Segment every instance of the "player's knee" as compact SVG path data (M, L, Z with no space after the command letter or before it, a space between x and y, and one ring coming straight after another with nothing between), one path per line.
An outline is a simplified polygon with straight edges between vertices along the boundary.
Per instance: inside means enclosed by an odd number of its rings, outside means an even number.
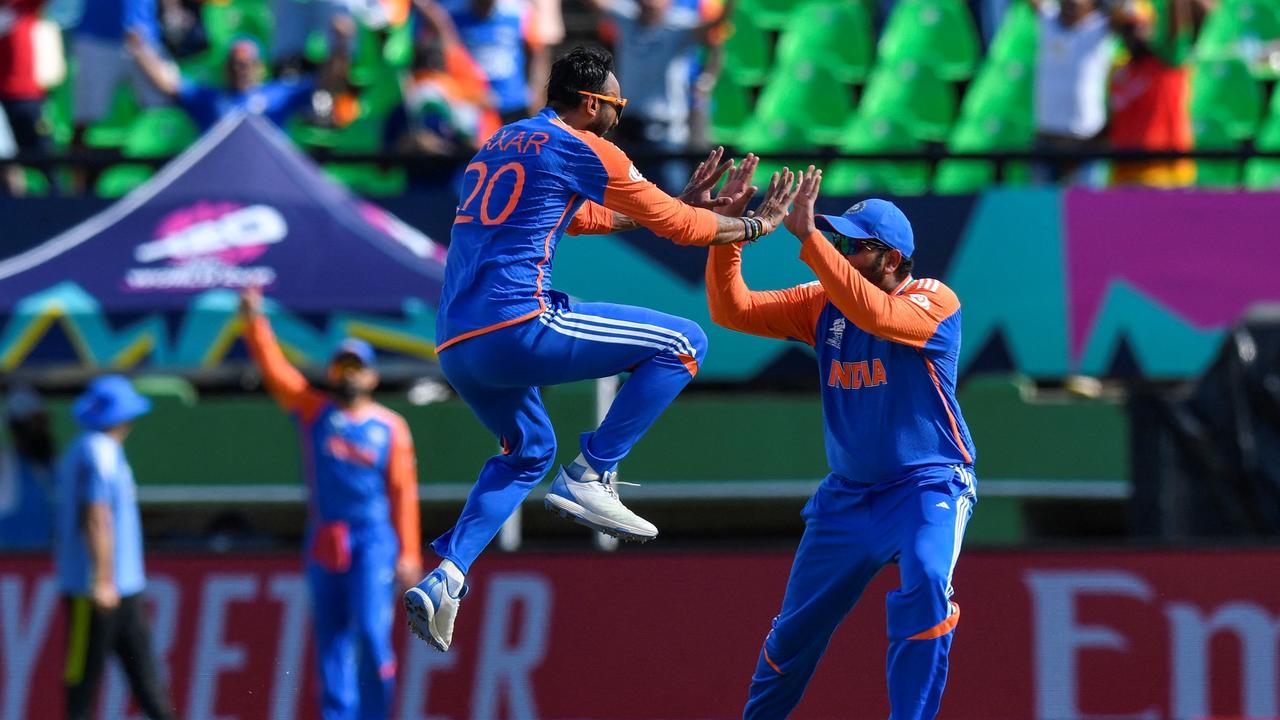
M708 341L705 331L695 322L688 320L683 320L682 324L679 331L684 337L695 352L695 356L698 361L702 360L706 352L708 345Z
M516 447L509 449L508 461L522 469L539 474L545 474L550 468L554 462L557 448L554 434L550 432L538 433L528 436Z

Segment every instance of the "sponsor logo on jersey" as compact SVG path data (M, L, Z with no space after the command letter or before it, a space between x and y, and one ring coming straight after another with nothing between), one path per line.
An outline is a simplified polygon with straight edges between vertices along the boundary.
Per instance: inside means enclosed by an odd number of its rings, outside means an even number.
M846 321L844 317L840 317L835 319L832 323L826 340L826 344L837 349L841 347L843 342L843 337L846 325Z

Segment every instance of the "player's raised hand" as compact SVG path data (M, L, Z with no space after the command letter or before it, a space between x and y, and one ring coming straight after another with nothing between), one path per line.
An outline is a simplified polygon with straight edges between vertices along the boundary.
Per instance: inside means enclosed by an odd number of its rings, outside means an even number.
M745 210L751 199L758 191L758 187L751 184L759 159L752 153L748 153L746 157L730 171L724 184L716 196L718 202L721 198L726 198L730 201L715 210L718 214L734 217L739 217L745 214Z
M778 227L785 216L798 188L794 181L796 177L789 168L784 168L781 173L774 173L763 200L759 207L754 211L753 216L764 222L765 226L763 234L768 234Z
M784 224L789 231L798 238L803 240L812 232L816 230L815 221L815 202L818 195L822 178L822 171L810 165L807 171L803 173L794 196L794 207L785 217Z
M260 287L249 287L241 291L240 296L239 310L242 315L246 317L251 317L262 313L263 297Z
M722 197L713 197L712 190L726 171L733 166L733 160L723 160L724 148L720 146L711 151L706 159L699 164L678 199L687 204L696 207L711 209L730 204L732 198Z

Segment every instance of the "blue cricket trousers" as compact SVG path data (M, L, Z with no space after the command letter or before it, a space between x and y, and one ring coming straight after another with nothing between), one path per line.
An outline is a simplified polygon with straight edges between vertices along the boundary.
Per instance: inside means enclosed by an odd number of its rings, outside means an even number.
M592 468L599 472L612 471L691 379L706 355L706 334L692 321L643 308L601 303L571 303L563 293L551 292L548 310L537 318L465 340L439 353L440 364L449 382L487 428L498 438L502 451L485 463L455 526L433 542L434 551L466 572L502 525L554 465L557 450L554 431L540 396L539 387L630 373L598 429L580 435L580 450Z
M321 697L321 717L325 720L384 720L389 719L395 686L396 661L391 643L391 631L395 603L394 570L400 542L389 524L377 523L350 529L351 565L346 572L330 572L312 560L307 563L307 579L312 601L312 620Z
M803 510L806 526L791 571L781 609L763 646L751 684L743 718L754 720L786 718L798 703L835 629L851 610L870 581L887 563L898 562L902 585L886 597L889 644L887 674L892 720L930 720L937 714L947 675L948 655L960 608L950 600L952 574L976 494L972 467L940 466L934 471L917 472L911 481L876 490L856 485L829 474ZM851 711L851 718L865 715Z

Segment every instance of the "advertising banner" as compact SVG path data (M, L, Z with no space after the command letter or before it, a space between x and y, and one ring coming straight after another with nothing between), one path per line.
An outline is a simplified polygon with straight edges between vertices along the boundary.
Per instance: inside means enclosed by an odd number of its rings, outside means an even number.
M282 338L303 362L323 360L346 334L360 335L386 351L428 360L434 357L434 316L443 280L445 248L381 208L357 198L328 177L269 122L254 116L228 117L145 184L111 206L37 246L0 261L0 369L62 365L129 367L142 365L190 370L220 365L238 337L235 292L258 286L274 301L267 310L277 316Z
M1280 562L1278 551L1098 552L975 552L962 556L956 573L956 600L962 609L941 716L953 720L1019 720L1273 718L1280 716L1277 693L1280 582L1268 569ZM409 636L399 615L393 630L399 654L396 718L419 720L506 718L732 718L740 715L758 650L779 605L790 562L789 553L673 554L646 551L616 555L489 555L475 570L471 597L463 603L452 650L441 655ZM316 690L308 631L309 601L297 560L291 557L159 556L148 564L155 639L180 717L198 720L315 718ZM44 558L6 558L0 573L0 719L60 718L64 620L55 581ZM884 593L897 584L895 567L880 575L838 632L794 718L885 718L888 713L884 683ZM97 717L134 718L123 676L113 668L103 683Z

